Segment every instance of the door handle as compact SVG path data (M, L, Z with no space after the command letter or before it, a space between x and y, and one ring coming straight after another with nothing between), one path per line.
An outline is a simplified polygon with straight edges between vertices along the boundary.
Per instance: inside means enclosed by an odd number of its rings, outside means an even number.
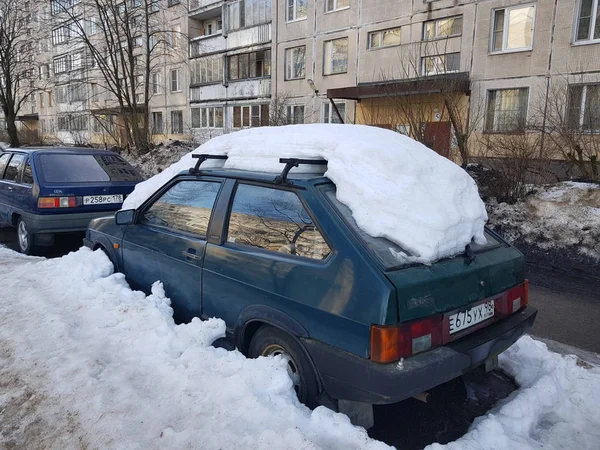
M190 259L200 261L202 258L196 254L196 250L192 248L190 248L186 251L183 251L182 254L186 259Z

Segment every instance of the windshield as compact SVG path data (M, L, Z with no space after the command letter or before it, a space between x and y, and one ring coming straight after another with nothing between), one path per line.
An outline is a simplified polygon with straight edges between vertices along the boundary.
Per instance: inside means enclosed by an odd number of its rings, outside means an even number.
M136 169L132 167L129 163L119 156L111 154L104 155L98 154L72 154L62 153L50 154L48 153L39 155L39 166L44 180L49 183L98 182L112 182L139 181L142 179Z
M335 185L330 184L320 186L320 188L329 202L340 214L349 227L361 238L372 255L387 269L399 267L403 264L409 264L410 260L403 260L396 255L403 253L410 258L411 253L385 238L377 237L372 237L359 228L352 216L351 210L346 206L338 201L336 197L336 190ZM479 253L505 244L495 237L486 229L485 234L488 243L482 245L471 242L471 250L475 253Z

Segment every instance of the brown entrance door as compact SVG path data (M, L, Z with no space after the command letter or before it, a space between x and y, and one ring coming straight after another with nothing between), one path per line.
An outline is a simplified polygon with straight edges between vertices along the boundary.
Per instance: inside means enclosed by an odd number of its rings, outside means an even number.
M451 122L447 121L441 122L426 122L424 132L424 144L444 157L448 157L450 153L451 139Z

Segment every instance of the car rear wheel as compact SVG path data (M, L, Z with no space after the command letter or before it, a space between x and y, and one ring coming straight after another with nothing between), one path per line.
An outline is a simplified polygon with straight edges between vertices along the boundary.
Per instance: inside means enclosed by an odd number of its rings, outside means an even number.
M317 399L319 392L316 376L312 367L306 355L298 343L288 334L278 329L268 326L264 326L258 330L251 340L248 352L248 356L252 358L256 358L260 356L280 356L286 361L288 374L293 382L294 389L300 401L309 407L315 407L317 404Z
M21 218L19 218L17 223L17 227L18 243L20 252L24 254L29 255L33 254L34 250L34 234L30 233L27 225L25 221Z

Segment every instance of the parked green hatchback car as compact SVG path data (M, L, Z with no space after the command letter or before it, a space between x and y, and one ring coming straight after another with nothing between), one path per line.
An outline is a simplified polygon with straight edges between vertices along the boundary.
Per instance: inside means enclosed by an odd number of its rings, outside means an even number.
M116 215L91 221L85 242L91 249L102 249L133 286L148 292L155 281L162 281L173 306L176 321L183 322L199 318L220 317L227 323L227 341L250 357L280 355L288 361L288 369L299 399L310 407L319 404L363 414L362 424L372 423L372 404L394 403L419 394L494 360L532 326L537 312L528 304L528 292L523 254L487 229L487 245L471 244L464 254L429 265L399 263L392 253L403 251L390 241L369 236L357 227L348 208L336 200L336 185L321 175L280 175L221 169L191 170L175 176L136 210L119 211Z

